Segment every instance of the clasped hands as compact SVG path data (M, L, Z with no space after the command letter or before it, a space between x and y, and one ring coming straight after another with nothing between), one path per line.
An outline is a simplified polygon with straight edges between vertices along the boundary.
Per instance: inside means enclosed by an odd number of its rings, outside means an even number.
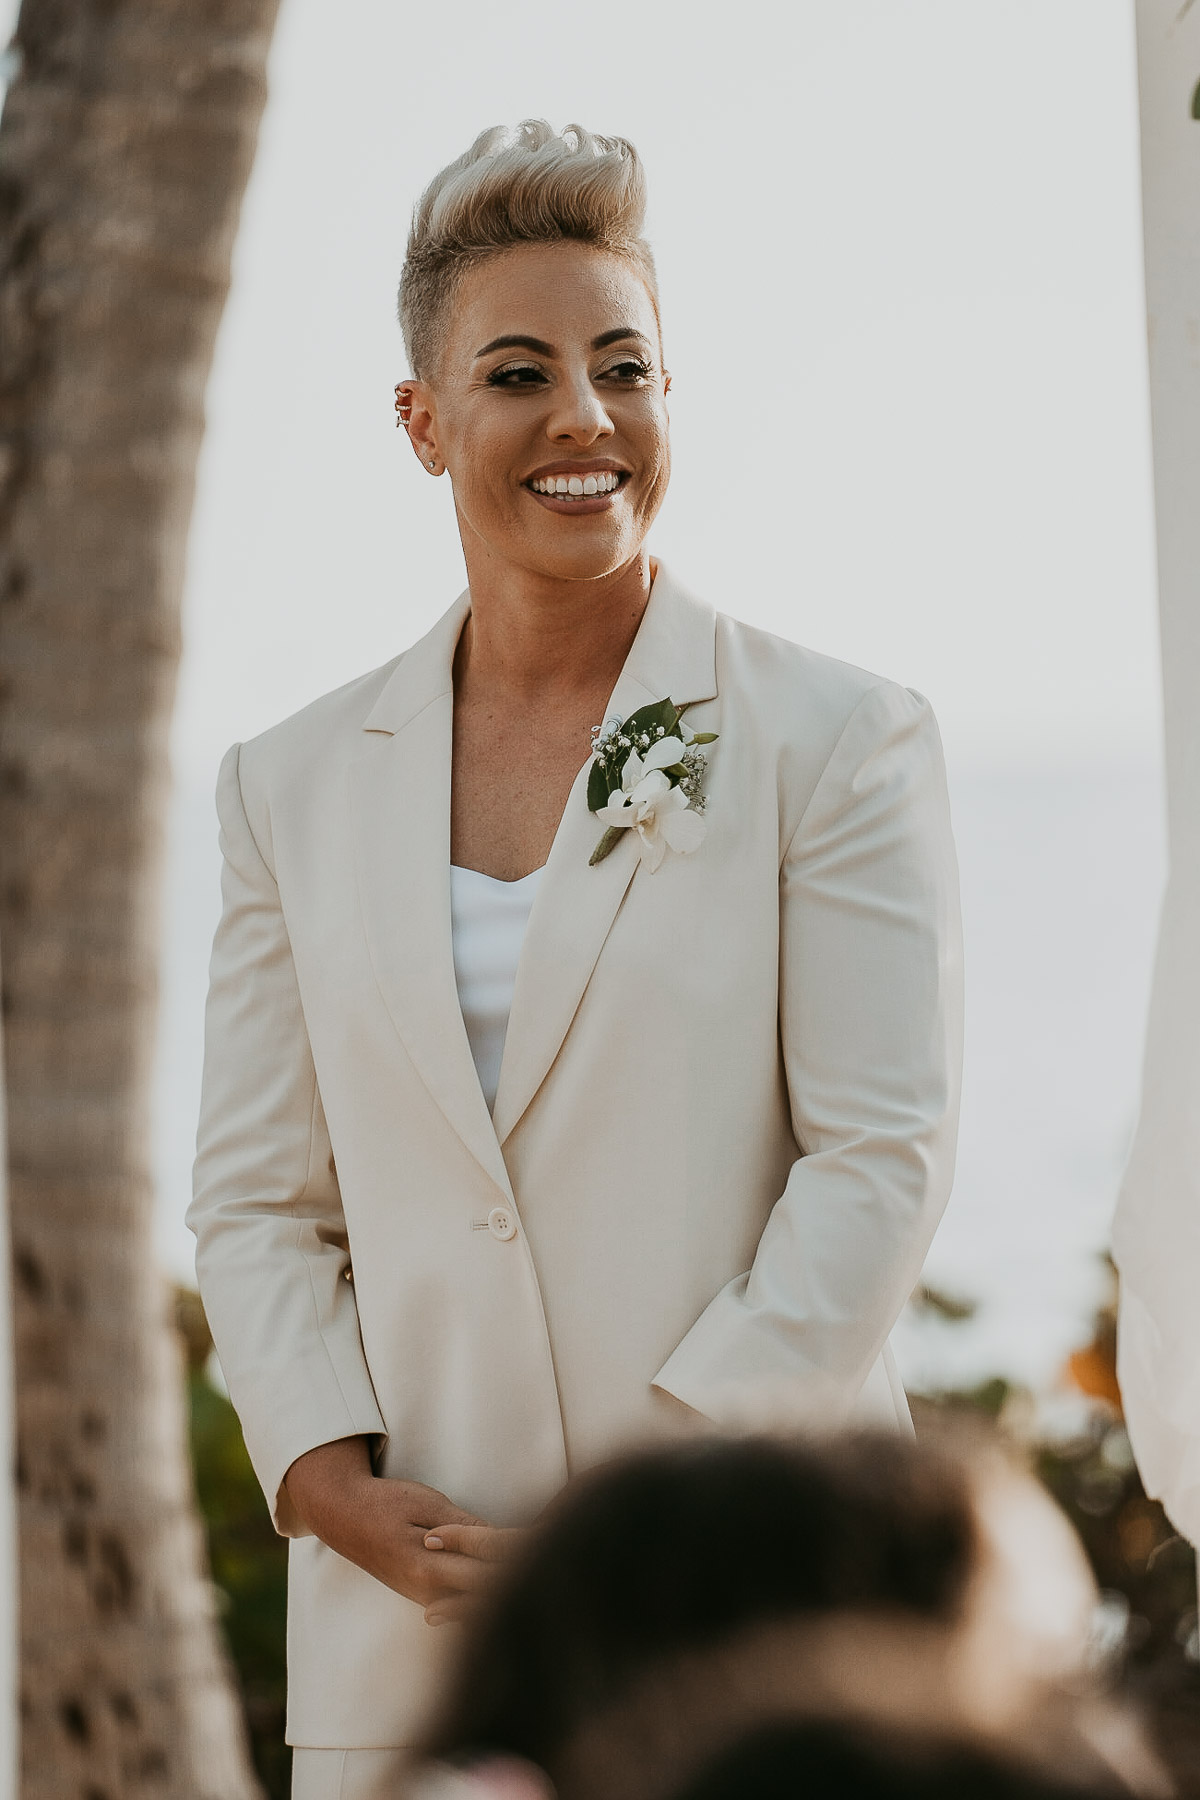
M367 1438L351 1437L317 1447L298 1458L288 1469L284 1484L296 1512L310 1531L329 1547L422 1608L428 1624L439 1625L465 1618L525 1534L519 1530L491 1526L460 1508L435 1489L415 1481L377 1477L372 1469Z

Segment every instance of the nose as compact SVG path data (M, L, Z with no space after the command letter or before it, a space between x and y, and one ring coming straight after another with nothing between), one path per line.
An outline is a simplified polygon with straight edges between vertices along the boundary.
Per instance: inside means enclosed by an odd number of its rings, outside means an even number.
M613 434L614 427L602 400L585 372L573 379L562 382L556 390L554 408L547 424L548 434L556 441L570 441L586 447Z

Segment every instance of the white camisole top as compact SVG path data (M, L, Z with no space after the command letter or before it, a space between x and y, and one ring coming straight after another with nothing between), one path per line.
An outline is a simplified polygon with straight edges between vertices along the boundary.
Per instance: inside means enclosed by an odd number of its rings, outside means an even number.
M489 1110L494 1106L520 954L542 868L517 881L505 882L476 871L450 866L453 958L460 1004L474 1061Z

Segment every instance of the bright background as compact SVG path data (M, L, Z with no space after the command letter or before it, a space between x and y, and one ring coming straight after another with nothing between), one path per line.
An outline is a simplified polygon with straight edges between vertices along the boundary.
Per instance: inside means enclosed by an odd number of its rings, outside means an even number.
M684 581L728 612L909 683L930 695L943 725L961 851L968 954L968 1055L959 1179L928 1278L982 1304L968 1326L906 1325L899 1342L907 1374L924 1383L1001 1371L1043 1385L1088 1329L1120 1166L1135 1117L1140 1041L1164 857L1132 12L1126 0L867 0L689 6L646 0L635 9L403 6L374 0L283 0L267 111L213 377L192 542L178 716L157 1122L161 1257L176 1274L191 1270L183 1225L197 1096L205 964L217 900L211 787L223 748L399 651L442 612L463 583L448 483L426 480L393 425L392 384L406 371L393 305L409 212L422 185L485 125L533 114L632 137L648 165L673 401L675 476L651 543Z

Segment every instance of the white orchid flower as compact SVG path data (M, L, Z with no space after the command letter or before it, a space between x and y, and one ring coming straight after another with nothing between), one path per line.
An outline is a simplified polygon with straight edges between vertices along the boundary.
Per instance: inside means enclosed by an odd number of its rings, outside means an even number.
M670 736L657 741L646 752L644 756L636 749L631 750L622 771L622 787L624 793L629 794L636 788L646 774L653 771L660 771L680 761L684 752L684 745L680 737Z
M623 793L614 796L595 814L607 828L628 828L638 831L641 856L652 872L660 866L667 849L686 854L697 849L705 836L706 822L698 812L690 809L688 797L676 786L672 786L663 769L679 760L684 747L678 738L666 738L651 747L644 759L632 751L623 770Z

